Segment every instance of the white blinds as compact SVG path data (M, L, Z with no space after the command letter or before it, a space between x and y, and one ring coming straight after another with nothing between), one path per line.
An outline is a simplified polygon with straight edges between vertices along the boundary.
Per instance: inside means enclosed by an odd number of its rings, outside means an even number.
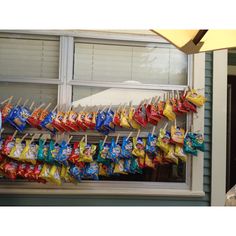
M40 78L57 79L59 72L59 41L40 39L29 39L9 38L5 38L0 36L0 77L9 78L25 78L36 79Z
M57 85L38 84L28 83L24 83L0 82L0 102L4 100L12 95L14 96L13 102L15 102L21 97L22 97L22 101L23 103L26 99L30 100L29 104L30 103L35 100L35 104L41 104L42 102L47 103L52 103L51 109L56 103L57 105L57 93L58 95Z
M136 81L147 84L170 84L187 85L187 56L178 50L166 44L160 44L156 46L137 46L115 45L88 43L75 43L74 70L74 79L85 81L103 81L111 82Z

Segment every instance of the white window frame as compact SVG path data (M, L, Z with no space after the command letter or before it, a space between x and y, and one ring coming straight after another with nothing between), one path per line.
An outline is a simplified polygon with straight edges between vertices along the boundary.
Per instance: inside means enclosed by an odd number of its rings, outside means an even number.
M1 183L0 188L0 193L5 193L9 194L13 193L17 194L82 194L86 195L90 194L99 195L129 195L152 196L188 196L197 197L204 196L203 185L203 161L204 155L200 151L198 157L193 159L190 163L191 173L191 182L181 183L140 182L122 181L104 181L100 182L92 181L84 181L76 186L72 184L66 184L62 187L56 187L50 184L44 185L33 183ZM74 41L72 36L60 36L60 54L58 87L58 104L71 104L72 86L76 85L85 86L85 82L73 80ZM201 88L201 93L204 94L205 80L205 53L193 55L188 57L188 84L198 89ZM188 86L176 85L154 85L142 84L141 86L137 85L131 87L134 88L166 90L183 90ZM109 33L109 38L106 33L102 35L100 32L97 36L98 38L122 40L130 40L145 41L143 35L141 39L138 35L122 35ZM193 116L193 126L194 130L199 130L204 134L204 107L198 109L198 116ZM35 80L23 79L16 81L11 81L7 80L7 82L24 82L35 83ZM112 83L113 87L120 87L125 86L120 83ZM92 38L96 38L96 33L92 32ZM101 86L109 87L111 84L107 83ZM45 80L50 84L55 82L50 80ZM148 35L144 37L148 42ZM0 78L0 81L5 81L4 78ZM89 34L87 31L86 35L89 39ZM153 42L153 36L149 37ZM155 42L160 42L157 38ZM37 83L42 81L40 79Z

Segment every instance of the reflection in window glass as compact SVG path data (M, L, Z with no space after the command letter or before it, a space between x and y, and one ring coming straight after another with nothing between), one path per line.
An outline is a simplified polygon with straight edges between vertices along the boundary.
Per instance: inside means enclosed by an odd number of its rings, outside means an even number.
M138 46L101 44L91 43L75 43L74 70L74 79L84 81L104 81L115 82L136 81L147 84L166 84L187 85L187 55L176 49L172 46L168 44L161 44Z

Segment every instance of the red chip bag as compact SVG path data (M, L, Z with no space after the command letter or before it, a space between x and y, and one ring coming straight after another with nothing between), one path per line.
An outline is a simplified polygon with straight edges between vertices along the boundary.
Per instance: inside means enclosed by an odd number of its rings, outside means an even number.
M146 107L147 119L149 123L154 125L156 126L158 122L159 122L162 117L158 114L157 108L152 104L148 104Z
M78 131L79 129L78 124L77 126L76 120L78 115L75 111L71 110L68 115L68 118L66 122L67 127L68 127L72 130L74 131Z
M11 150L14 146L15 143L14 138L14 137L10 135L11 136L9 136L5 139L3 143L2 154L8 156L10 154Z
M46 183L46 180L39 177L40 174L43 166L43 164L41 164L37 163L34 168L33 172L33 176L34 180L35 180L40 183Z
M181 97L182 98L182 102L184 107L188 112L192 112L197 113L197 107L186 99L186 95L183 94Z
M78 113L78 116L76 121L79 127L84 131L86 131L87 128L84 122L86 113L83 111L82 111Z
M9 103L7 103L3 108L1 112L2 114L2 122L3 124L6 118L9 114L13 107L13 105Z
M73 146L72 152L68 160L72 163L76 164L77 162L78 164L79 157L79 153L80 149L79 148L79 142L75 142Z
M26 176L25 175L26 169L27 164L25 163L19 163L17 170L17 176L22 177Z
M12 180L15 180L17 176L18 163L13 161L9 161L11 162L8 162L4 165L3 170L5 174L6 177Z
M157 105L157 112L159 116L163 118L164 117L163 113L165 106L165 102L163 101L159 101Z
M58 131L63 132L65 131L63 127L62 122L64 116L64 112L60 111L58 111L56 117L52 122L53 127L58 130Z
M85 115L84 121L84 125L88 128L92 130L94 130L96 125L96 112L87 112Z
M145 105L139 105L137 109L135 111L133 118L137 123L143 127L146 127L148 122L147 117L147 115Z
M33 127L35 128L42 129L42 127L40 125L40 115L43 111L43 110L39 108L39 109L34 110L30 116L28 117L27 122L29 124Z
M25 173L24 178L25 178L29 180L33 180L34 178L34 168L35 166L31 164L26 164Z

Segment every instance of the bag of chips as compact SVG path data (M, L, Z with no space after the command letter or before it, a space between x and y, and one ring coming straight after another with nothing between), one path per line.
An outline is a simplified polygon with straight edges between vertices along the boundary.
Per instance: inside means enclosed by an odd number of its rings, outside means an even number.
M187 160L187 156L184 152L183 150L183 146L179 144L176 144L175 147L175 154L174 152L175 156L176 156L182 160L184 162L188 161Z
M87 144L84 142L80 142L80 151L81 161L86 162L93 162L93 156L95 155L96 151L96 145Z
M194 133L190 132L189 134L188 132L189 137L192 139L192 143L193 147L203 152L205 151L204 138L203 134L199 133Z
M71 110L70 109L67 120L66 121L66 126L68 127L73 131L78 131L79 129L79 128L76 121L78 116L78 115L75 111Z
M127 137L123 137L121 152L121 156L124 158L128 158L128 159L132 157L133 143L131 139Z
M27 164L25 163L19 163L17 169L17 176L24 178L25 177L26 169Z
M53 183L60 186L62 184L60 174L60 168L58 166L54 165L53 165L50 170L49 175L49 180Z
M120 119L120 126L124 128L130 128L130 126L129 121L128 123L129 118L125 109L123 108L121 112Z
M115 126L113 122L114 114L114 113L111 109L107 109L109 110L106 112L106 117L104 121L104 127L109 130L111 131L115 131Z
M74 164L78 163L80 158L80 153L79 142L75 142L73 145L73 147L70 157L68 158L68 162L69 161Z
M3 143L2 154L8 156L10 153L15 144L15 142L14 137L10 135L11 136L9 136L5 139Z
M3 167L3 171L5 174L5 175L8 179L15 180L17 176L18 163L14 161L8 161L10 162L6 162Z
M53 119L52 124L54 128L61 132L64 132L65 130L63 124L62 125L63 117L64 117L65 113L61 111L57 111L57 113L55 119Z
M184 142L184 137L185 133L184 129L181 128L176 126L171 126L171 137L172 141L174 141L176 143L183 144Z
M160 129L159 135L158 137L157 146L166 153L168 153L170 149L170 143L171 137L169 132L164 129Z
M27 121L28 125L29 124L33 127L38 129L42 129L40 125L40 114L42 113L43 109L39 108L37 110L36 108L28 118Z
M84 171L84 169L77 166L73 164L69 166L71 167L70 168L69 170L70 174L73 178L79 182L81 182L81 179L83 175Z
M175 164L178 165L178 158L179 157L175 156L175 150L174 145L170 145L169 151L168 152L165 156L166 159Z
M107 158L114 162L118 162L118 161L121 156L121 146L119 144L115 142L114 138L113 137L110 145L110 148Z
M87 112L85 116L84 123L86 127L92 130L94 130L96 126L96 114L97 116L96 112Z
M7 103L3 108L1 112L2 114L1 113L2 117L2 123L5 123L6 119L11 111L13 107L13 105L9 103Z
M121 125L120 126L121 118L121 113L120 109L117 109L117 110L114 115L113 119L113 123L117 126L120 127Z
M71 153L71 149L72 150L70 145L64 140L63 140L60 145L60 146L57 156L55 157L55 161L62 165L68 166L68 164L67 160L69 157Z
M99 132L104 133L102 134L107 135L109 132L109 130L105 128L104 123L104 122L106 118L106 113L103 111L99 111L101 112L98 112L96 119L96 130Z
M124 159L118 159L120 160L116 163L115 164L114 170L113 173L116 174L128 174L125 172L124 165Z
M87 179L98 180L99 178L98 179L99 168L97 162L92 162L90 163L86 163L85 170L83 176L83 178Z
M101 176L107 176L108 175L107 172L108 166L102 163L100 163L98 164L99 170L99 171L98 175Z
M8 156L14 159L19 160L22 152L23 151L25 147L25 143L22 143L20 138L16 138L14 145L14 146L11 150Z
M26 140L26 143L24 148L20 156L20 160L23 161L29 162L35 165L36 163L38 150L38 146L35 142L31 142L31 140Z
M43 162L46 160L49 146L47 142L46 144L46 140L40 139L39 138L39 143L37 155L37 160Z
M165 116L163 114L165 106L165 102L163 101L159 101L157 104L157 113L161 118Z
M130 107L129 112L128 118L128 122L131 126L132 128L136 129L140 129L141 127L133 118L135 112L135 108L134 107Z
M49 164L54 164L56 155L57 155L59 150L59 146L58 144L56 148L55 146L55 142L52 140L50 140L49 146L47 151L47 155L45 157L45 162Z
M50 174L50 168L51 166L50 165L45 163L42 168L41 173L40 171L39 177L47 181L50 181L50 177L49 172Z
M133 174L137 173L142 174L143 173L141 168L139 166L138 159L134 157L132 157L131 160L130 169L130 173L134 173Z
M146 147L146 151L147 155L151 158L149 159L153 159L157 154L158 149L157 144L157 136L155 135L151 135L153 134L149 133L147 139Z
M133 148L134 146L132 153L134 156L139 157L144 159L145 157L145 152L146 140L143 138L138 137L134 137L133 140Z
M86 131L87 128L85 124L85 117L87 113L83 111L82 111L78 113L77 120L76 121L78 126L84 131Z
M191 136L188 134L187 134L184 140L184 151L185 153L190 154L194 156L197 156L198 152L197 154L197 150L194 146L193 148L193 144Z
M131 158L129 159L124 159L124 172L129 173L131 173Z
M195 89L191 89L191 91L187 92L186 99L195 105L199 107L203 106L206 101L206 98L200 94L199 95Z
M152 158L150 158L150 156L146 153L144 166L149 168L153 168L151 169L155 168L155 163L154 163Z
M156 106L153 105L155 104L149 104L146 106L147 120L148 122L153 125L156 126L158 122L159 122L162 117L158 114L158 111Z
M139 105L137 109L135 111L133 118L140 126L145 127L147 126L148 121L147 119L146 108L144 104L140 104L142 105Z
M110 160L108 158L109 153L110 149L110 144L106 143L105 143L102 141L100 141L99 144L99 151L98 155L97 162L107 165L109 164Z
M164 116L168 118L168 120L174 121L176 118L176 116L174 112L173 113L172 105L171 105L169 100L167 100L165 106L163 113Z
M53 123L53 121L56 117L56 113L54 112L50 112L40 124L40 126L48 130L54 134L55 134L56 130L52 123Z

